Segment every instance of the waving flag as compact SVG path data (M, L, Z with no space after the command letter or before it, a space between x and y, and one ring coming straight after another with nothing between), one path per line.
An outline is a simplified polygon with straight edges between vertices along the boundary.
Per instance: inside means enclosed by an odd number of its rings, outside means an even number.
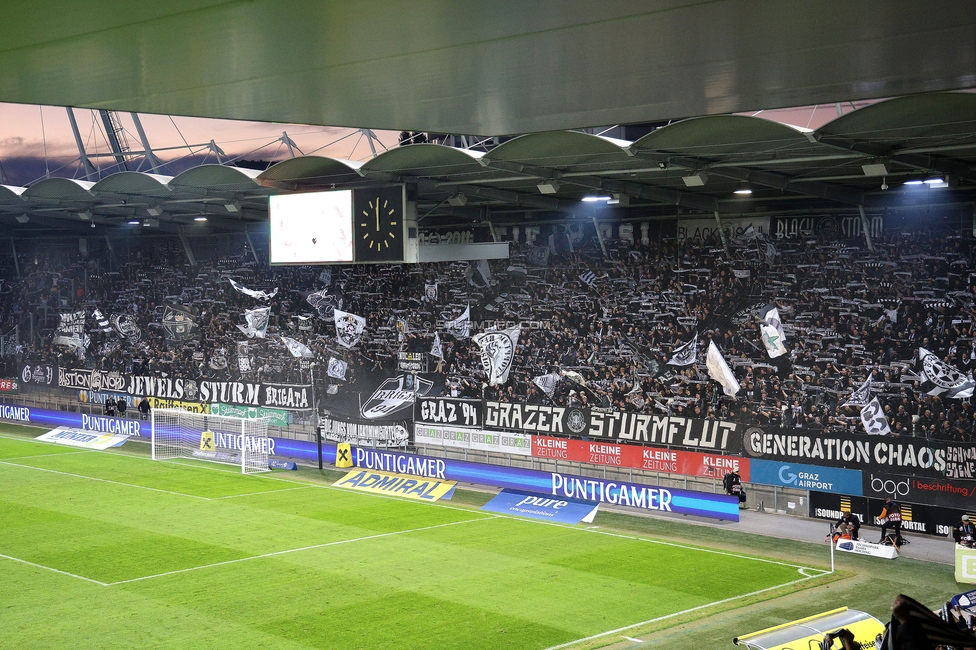
M312 358L314 355L311 349L302 343L292 338L281 336L281 340L293 357L300 358Z
M773 306L763 314L760 326L761 338L763 343L770 358L776 358L785 354L787 350L784 344L785 336L777 307Z
M479 348L482 363L490 385L500 385L507 382L514 358L517 342L520 334L521 326L519 325L513 328L499 331L491 330L476 335L472 338Z
M441 342L439 337L439 333L435 332L434 339L431 349L430 354L435 357L442 359L444 359Z
M874 398L865 406L861 409L860 414L863 427L868 435L886 435L890 434L890 427L881 405L878 399Z
M862 385L861 387L854 391L848 399L842 406L855 406L862 407L867 406L871 398L871 393L873 381L873 372Z
M675 349L671 360L667 362L667 365L686 366L694 364L697 358L697 353L698 335L696 334L692 340Z
M458 318L445 322L445 328L449 332L460 338L470 336L470 306L468 305L463 313Z
M944 362L936 355L924 348L919 348L918 352L920 369L920 374L923 379L921 387L927 394L933 396L942 395L948 398L962 399L972 397L976 383L971 376L965 375L953 366Z
M271 307L264 307L251 310L246 310L244 315L247 325L236 325L248 338L265 338L267 328L269 323Z
M707 353L706 362L706 366L708 370L709 376L723 386L723 392L728 396L733 397L741 388L739 383L730 369L721 353L713 342L710 341Z
M268 300L274 297L278 292L278 288L276 288L270 293L263 291L249 289L239 284L232 279L229 279L230 284L235 290L248 296L263 300Z
M366 324L365 318L354 314L335 309L334 312L337 342L341 345L347 348L352 348L358 345Z

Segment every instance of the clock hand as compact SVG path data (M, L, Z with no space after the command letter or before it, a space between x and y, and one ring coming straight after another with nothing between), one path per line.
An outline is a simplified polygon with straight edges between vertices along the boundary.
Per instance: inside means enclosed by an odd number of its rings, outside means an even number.
M380 223L379 206L379 202L377 199L376 206L376 229L378 233L380 230Z

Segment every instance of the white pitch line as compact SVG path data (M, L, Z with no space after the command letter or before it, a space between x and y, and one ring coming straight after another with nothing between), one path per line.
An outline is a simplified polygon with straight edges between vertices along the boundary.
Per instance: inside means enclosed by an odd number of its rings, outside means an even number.
M622 634L622 638L626 640L630 641L634 643L643 643L643 640L623 635Z
M2 459L7 461L37 458L47 458L68 455L88 453L89 450L81 450L75 451L54 452L46 454L41 454L26 456L18 456Z
M108 583L103 582L61 570L3 554L0 554L0 558L1 558L31 566L37 568L53 572L96 584L102 586L109 586Z
M79 478L134 488L142 489L174 495L187 497L210 501L212 499L205 497L162 489L117 481L73 473L21 464L0 460L0 464L8 465L17 467Z
M547 648L546 650L558 650L626 631L638 627L677 617L686 614L698 611L722 604L749 597L796 584L812 579L812 577L807 577L781 584L744 594L734 596L651 619L600 633L587 637Z
M172 575L243 562L321 548L363 541L428 530L489 519L495 517L482 517L480 518L458 521L418 528L391 532L337 541L278 551L242 558L182 569L110 583L105 586L112 586L130 583Z
M214 500L218 500L236 498L266 494L305 489L308 489L314 486L310 485L302 486L290 488L283 488L279 489L245 493L211 498Z

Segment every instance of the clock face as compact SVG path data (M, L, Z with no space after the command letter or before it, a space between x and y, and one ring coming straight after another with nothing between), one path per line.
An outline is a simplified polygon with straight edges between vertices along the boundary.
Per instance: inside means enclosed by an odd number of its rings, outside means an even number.
M379 190L356 190L355 197L354 230L355 234L355 261L359 263L380 262L400 262L403 258L403 241L404 237L403 216L403 190L401 185Z

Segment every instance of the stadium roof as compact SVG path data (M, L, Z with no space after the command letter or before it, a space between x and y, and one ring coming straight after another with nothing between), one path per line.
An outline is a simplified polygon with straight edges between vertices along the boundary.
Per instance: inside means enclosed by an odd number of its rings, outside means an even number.
M541 214L592 216L593 209L580 203L585 196L618 194L626 198L617 209L617 218L653 219L675 217L677 210L729 216L748 213L789 214L831 211L883 210L918 204L971 205L976 198L976 93L935 93L880 102L840 117L815 131L748 116L724 115L693 118L664 126L633 142L573 131L525 134L481 151L427 143L396 147L364 163L313 156L296 157L273 165L264 171L219 165L198 166L173 177L123 171L94 182L57 178L45 179L27 188L1 187L0 192L0 223L19 227L23 234L53 225L74 230L95 226L128 227L135 220L168 229L188 226L236 230L267 219L267 197L272 193L365 187L407 182L427 226L477 222L516 223ZM903 182L933 180L938 177L946 184L939 192L923 184L915 194L904 191ZM733 193L746 184L754 193L744 198ZM463 193L462 205L447 201ZM194 220L206 216L206 227Z
M428 3L245 0L167 0L149 3L9 3L4 8L4 37L0 46L0 101L108 109L135 112L494 136L838 102L976 86L976 15L969 0L945 0L924 5L906 0L785 0L777 2L659 0L654 2L525 2L521 0L438 0Z

